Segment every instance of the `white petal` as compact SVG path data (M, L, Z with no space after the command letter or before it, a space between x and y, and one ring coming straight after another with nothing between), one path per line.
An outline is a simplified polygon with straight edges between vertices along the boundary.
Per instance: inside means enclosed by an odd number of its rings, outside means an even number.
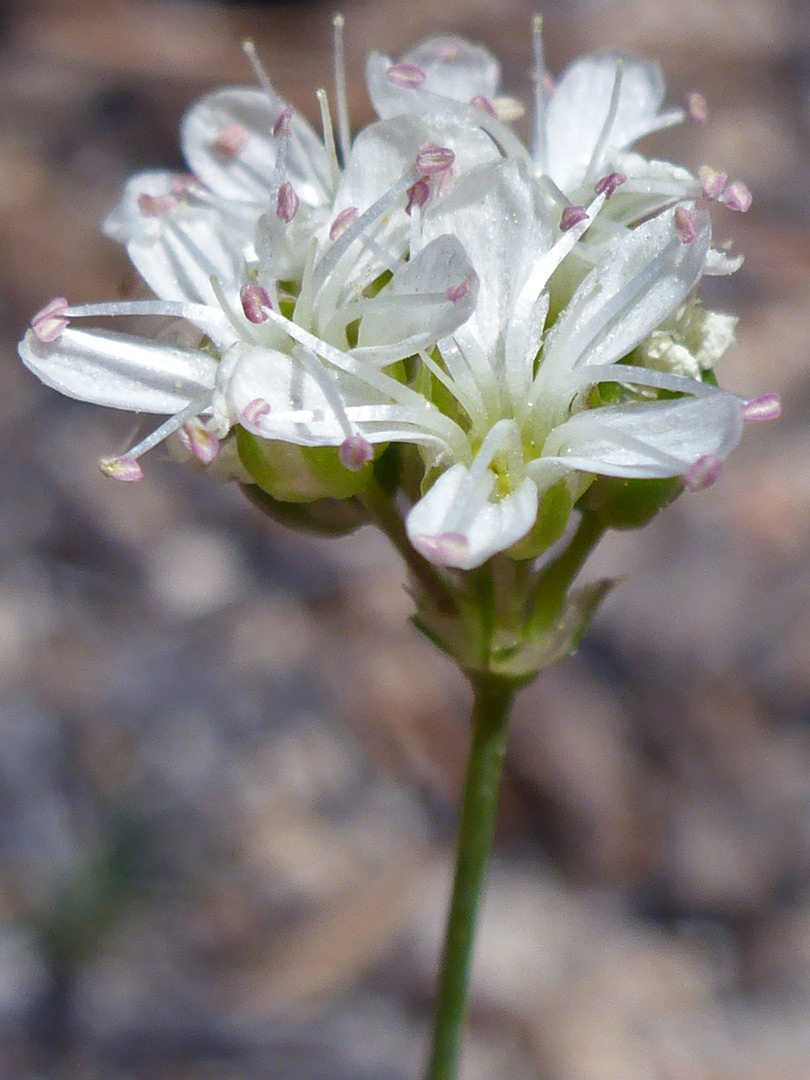
M723 460L739 442L743 427L742 403L734 396L718 390L711 395L694 398L603 407L579 413L554 430L544 445L544 462L549 457L576 469L614 476L660 478L682 475L699 458L709 455Z
M643 224L615 243L609 253L586 277L548 334L535 392L539 384L576 366L610 363L625 356L676 310L700 279L710 240L710 221L705 211L694 214L698 236L692 243L681 243L674 232L673 211L668 211Z
M287 105L282 99L263 90L247 88L230 88L216 91L202 98L191 107L181 122L181 140L184 154L195 174L216 193L230 199L250 199L265 208L272 184L279 141L272 133L273 127ZM296 113L291 120L292 131L286 179L291 182L302 202L314 207L327 203L330 186L328 160L323 145L306 121ZM238 125L247 135L243 147L232 156L226 156L217 150L217 141L221 134Z
M484 132L451 119L429 124L415 116L402 115L392 119L372 124L359 133L352 147L352 152L337 189L332 210L332 220L349 207L357 208L361 214L414 168L418 151L427 144L445 146L454 152L455 158L452 168L454 178L464 174L484 163L498 159L499 155L492 141ZM406 199L392 212L389 219L380 223L375 239L387 242L395 256L404 249L410 229L410 220L405 213Z
M155 220L158 228L150 234L143 234L127 243L128 255L141 276L159 297L171 300L187 300L193 303L216 304L216 299L209 282L213 275L235 296L238 291L237 283L241 277L246 253L243 237L233 234L213 208L195 208L171 213Z
M530 530L536 518L538 501L537 488L532 480L525 478L516 491L502 498L493 495L494 475L488 471L489 482L481 489L475 506L459 524L452 519L455 501L462 493L468 470L461 464L454 466L441 475L423 498L413 507L406 521L406 529L411 542L428 560L437 564L465 569L475 569L493 555L510 547Z
M562 190L569 191L579 186L584 178L607 117L619 63L623 63L622 81L617 113L611 129L606 149L620 150L630 145L646 133L656 129L665 90L664 79L659 65L613 53L601 53L575 61L562 75L548 103L546 116L547 134L548 172Z
M156 295L166 300L216 303L209 279L213 274L224 284L233 283L240 274L244 259L253 255L252 242L253 218L225 214L217 207L199 202L193 194L173 193L172 175L164 172L148 172L135 175L127 182L118 205L105 221L104 229L108 235L126 245L129 257L140 274ZM144 213L138 203L143 195L155 200L170 199L164 210L153 214Z
M422 70L426 76L425 88L433 93L466 103L476 96L481 96L489 100L496 95L500 84L500 63L489 51L462 38L448 35L429 39L417 45L402 58L402 62L413 65Z
M478 279L462 245L454 236L439 236L395 273L390 283L379 295L375 310L375 301L369 301L369 309L360 322L358 346L353 355L362 357L365 351L375 364L390 363L432 347L440 339L450 334L468 319L475 306L478 293ZM438 296L440 300L427 306L419 303L419 298L427 295ZM447 292L457 288L464 293L454 301L447 298Z
M462 124L467 131L469 139L483 135L482 128L489 132L490 150L495 149L495 142L507 153L528 165L530 161L528 151L507 125L481 109L470 105L469 98L460 100L433 90L427 81L421 88L405 89L393 84L388 78L388 72L392 65L391 59L377 52L370 52L366 62L366 82L376 112L384 120L407 114L415 115L434 125L452 121ZM444 142L439 145L450 145Z
M460 240L480 279L480 290L475 310L467 325L487 354L493 358L501 347L515 297L528 276L534 262L550 249L559 234L548 217L538 212L535 189L514 161L500 160L461 177L452 191L442 198L426 216L423 235L427 238L450 232Z
M25 365L47 385L70 397L124 410L174 414L213 389L217 362L208 354L110 332L76 330L68 327L56 342L46 345L29 332L20 344L19 353Z
M348 435L321 384L288 354L261 348L246 351L236 365L227 387L230 415L254 434L267 439L277 439L307 446L340 445ZM425 421L426 411L392 403L385 395L364 385L347 373L330 370L328 376L340 398L342 411L351 428L370 442L406 441L446 449L446 443ZM247 408L258 400L270 407L253 412Z

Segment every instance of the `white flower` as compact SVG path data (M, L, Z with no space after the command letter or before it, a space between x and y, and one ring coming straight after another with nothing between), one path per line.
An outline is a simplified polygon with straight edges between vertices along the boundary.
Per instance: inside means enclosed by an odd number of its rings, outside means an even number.
M169 419L128 454L105 461L104 470L121 479L140 479L139 457L173 432L181 430L194 453L207 464L216 453L218 442L243 415L263 417L262 434L304 445L345 445L348 465L356 463L359 426L345 406L353 391L390 403L414 393L380 370L433 345L467 318L475 302L478 280L457 239L438 236L403 262L419 211L408 214L412 187L432 177L435 166L469 168L494 156L491 144L480 132L468 140L450 123L441 131L459 152L430 143L436 132L415 119L403 118L373 125L358 137L335 195L336 218L308 239L306 262L296 294L283 291L276 259L278 234L259 221L255 259L247 262L237 243L231 249L227 224L214 206L187 205L180 198L154 206L152 193L140 193L141 216L128 244L138 267L160 299L70 307L64 299L51 302L35 319L19 350L23 361L42 381L67 395L120 409L169 414ZM158 315L185 320L200 331L197 349L117 333L74 329L71 319L111 315ZM293 405L306 404L314 416L309 431L284 419ZM294 212L274 218L289 227ZM368 442L384 441L382 434L369 432Z
M659 65L615 52L596 53L573 62L553 84L543 63L542 20L533 21L534 58L532 135L530 148L525 147L506 123L522 112L516 103L498 98L501 65L487 50L459 38L446 36L425 40L395 63L388 57L372 51L365 68L369 93L379 116L386 117L409 111L426 118L453 115L481 125L507 155L521 162L537 178L549 206L561 213L568 207L582 208L602 189L614 196L577 254L593 262L601 256L597 244L609 245L616 236L616 225L633 225L675 202L703 197L722 200L735 210L748 210L751 196L740 180L728 185L726 175L707 167L698 179L683 168L664 161L649 161L630 149L646 135L681 122L687 113L681 108L664 108L665 82ZM706 272L730 273L740 262L713 252ZM701 98L700 120L705 120L705 100Z
M684 302L700 278L711 235L707 214L694 215L695 238L684 243L671 210L620 237L605 260L592 270L544 334L549 305L548 283L551 275L599 210L605 195L597 197L587 217L557 239L533 185L514 162L504 161L466 177L425 219L425 236L447 231L461 239L480 277L479 299L472 317L424 361L466 414L464 452L445 455L438 478L410 513L406 526L413 545L434 563L471 569L528 534L536 519L539 499L562 481L574 501L593 474L634 478L683 477L688 486L697 487L713 478L715 468L738 442L747 407L740 399L695 380L646 370L621 362ZM594 408L593 391L604 383L624 386L623 401ZM644 400L650 389L684 394L677 400Z

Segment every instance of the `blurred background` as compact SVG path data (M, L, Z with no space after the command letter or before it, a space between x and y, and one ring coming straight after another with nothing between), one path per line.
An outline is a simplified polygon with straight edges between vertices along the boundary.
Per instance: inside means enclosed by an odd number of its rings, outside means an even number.
M0 508L0 1076L64 1080L414 1080L423 1064L466 741L468 696L463 680L405 622L410 610L397 557L368 529L342 541L313 541L264 520L233 487L212 485L151 454L142 485L114 485L97 471L96 458L125 448L132 418L72 402L40 387L16 359L15 346L33 312L57 294L76 302L114 298L129 272L123 252L97 231L128 173L147 166L182 167L175 132L184 108L211 86L252 80L238 42L252 36L278 90L313 119L316 87L330 84L331 7L319 3L229 4L135 0L5 0L0 17ZM554 72L580 52L612 45L662 61L674 104L694 88L710 99L710 123L670 131L646 148L696 167L707 162L747 181L756 199L748 216L715 209L715 232L747 255L736 277L706 282L705 302L740 313L740 343L720 368L724 384L744 394L781 393L783 420L750 431L715 488L680 500L642 533L610 536L588 573L626 575L578 653L520 697L508 754L501 818L475 972L463 1080L806 1080L810 1073L810 589L810 287L810 12L802 0L549 0L544 6L547 57ZM351 109L356 126L371 119L361 61L370 46L398 55L425 35L452 30L486 44L502 58L506 93L527 97L532 5L521 0L346 0Z

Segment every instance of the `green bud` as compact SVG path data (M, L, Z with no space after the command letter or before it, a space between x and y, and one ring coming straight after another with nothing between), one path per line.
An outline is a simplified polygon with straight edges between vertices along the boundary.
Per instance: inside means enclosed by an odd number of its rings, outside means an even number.
M598 476L577 503L577 509L590 515L603 527L621 530L635 529L644 526L662 509L671 503L684 490L681 478L647 479L627 479L614 477Z
M351 471L340 462L338 447L304 447L285 442L259 439L241 427L236 427L237 443L240 460L258 487L274 499L281 502L304 503L326 498L338 500L352 497L364 488L371 478L372 461L357 471Z
M341 499L322 498L307 502L294 502L277 500L255 484L244 484L239 485L248 499L267 516L287 527L310 534L327 537L337 537L347 535L369 521L368 516L359 501L353 498Z

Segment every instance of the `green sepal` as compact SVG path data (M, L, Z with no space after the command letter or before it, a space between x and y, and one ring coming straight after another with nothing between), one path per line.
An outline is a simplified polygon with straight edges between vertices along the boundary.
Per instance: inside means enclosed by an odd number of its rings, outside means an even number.
M507 550L506 555L517 560L535 559L560 539L563 535L573 508L573 500L569 489L564 481L560 481L551 488L540 501L536 520L529 533Z
M284 502L305 503L325 498L337 500L349 498L357 494L368 484L372 474L372 462L367 463L358 471L347 470L340 461L338 448L330 446L306 447L276 440L266 440L255 437L241 426L236 426L237 446L241 462L259 488L276 500Z
M659 479L629 479L599 476L577 502L578 509L591 515L605 528L621 530L635 529L646 525L657 513L675 500L683 490L682 480L678 477Z
M240 484L241 489L248 499L266 515L281 524L301 532L324 537L338 537L347 535L370 521L361 503L356 498L340 499L323 498L307 502L296 502L276 500L256 484Z

